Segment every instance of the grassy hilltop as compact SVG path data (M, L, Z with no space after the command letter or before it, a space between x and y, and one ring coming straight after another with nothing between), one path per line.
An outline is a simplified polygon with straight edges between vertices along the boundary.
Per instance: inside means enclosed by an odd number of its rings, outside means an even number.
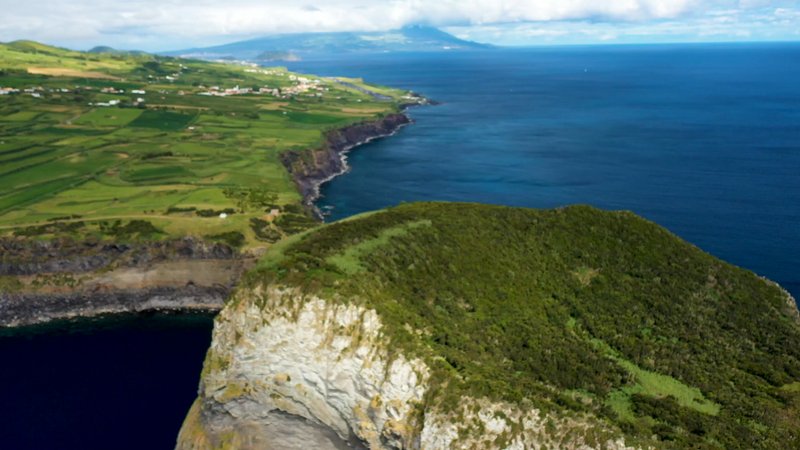
M289 73L284 69L212 63L132 53L82 53L27 41L0 44L0 88L8 94L0 96L0 235L106 237L114 239L152 239L188 235L222 240L237 245L258 245L259 240L273 241L312 222L300 206L301 197L278 157L283 151L319 148L325 131L396 112L406 92L369 85L354 79L326 79ZM266 215L272 209L281 209L280 217ZM218 94L238 86L240 90L224 96ZM220 212L229 214L227 219L219 219Z
M582 205L549 211L468 204L423 203L406 205L328 225L290 239L271 249L246 283L297 286L328 299L359 303L378 312L393 350L422 357L434 371L425 407L447 412L457 411L463 395L502 400L568 415L588 414L626 435L626 443L658 448L741 449L800 448L800 329L795 308L785 291L749 272L718 260L654 224L627 212L605 212Z

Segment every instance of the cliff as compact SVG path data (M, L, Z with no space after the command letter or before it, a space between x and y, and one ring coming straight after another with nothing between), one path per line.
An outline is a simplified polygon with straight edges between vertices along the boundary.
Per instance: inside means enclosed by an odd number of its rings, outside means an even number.
M250 262L226 245L189 238L161 242L121 244L90 242L79 242L65 239L53 241L35 241L17 238L0 240L2 250L0 262L0 327L12 327L38 324L50 321L122 313L161 312L217 312Z
M282 162L293 178L298 189L307 205L311 205L319 196L319 189L322 184L347 171L346 153L355 147L379 138L393 135L402 127L411 123L409 117L401 113L395 113L376 120L359 123L326 132L324 143L320 148L297 151L286 151L281 156Z
M289 448L334 448L345 443L358 448L385 449L417 448L428 449L497 447L520 449L560 448L575 449L601 444L608 449L627 449L624 443L588 417L570 419L546 414L535 408L523 408L507 403L464 397L455 412L443 413L426 408L425 394L429 392L431 370L423 360L395 352L383 333L383 324L374 310L303 295L301 291L272 287L240 291L216 321L213 343L207 357L198 403L192 409L181 431L178 446L179 450ZM285 435L285 429L302 423L335 432L336 438L310 431L301 442ZM587 440L584 431L610 435L601 442Z
M724 263L633 214L576 207L545 211L467 204L422 203L406 205L321 227L272 249L242 283L216 320L213 342L206 358L197 401L187 416L178 441L179 450L231 448L357 448L412 449L491 448L537 449L652 448L760 449L799 447L795 426L800 416L800 325L783 289L751 273Z

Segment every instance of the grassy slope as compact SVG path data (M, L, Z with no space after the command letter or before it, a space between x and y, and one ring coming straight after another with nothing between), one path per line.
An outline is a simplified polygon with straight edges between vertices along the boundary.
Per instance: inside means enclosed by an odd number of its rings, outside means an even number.
M269 73L253 72L250 67L140 55L91 54L66 50L28 41L0 44L0 87L25 88L42 87L40 99L24 93L0 97L0 234L16 231L31 235L63 233L63 229L40 226L51 221L84 223L84 227L72 231L80 237L101 234L116 221L148 220L164 232L160 236L181 235L217 236L226 233L243 233L250 243L258 242L250 219L264 220L265 210L277 207L300 214L298 193L278 157L284 150L313 148L320 145L325 130L395 112L404 92L375 86L370 88L394 99L386 102L331 80L322 80L322 97L300 94L286 100L263 94L222 97L200 96L201 86L286 88L297 84L284 69L270 69ZM223 221L214 215L200 217L193 210L234 210L238 213ZM262 238L274 239L283 234L275 225L259 226ZM122 107L102 107L89 104L119 100ZM127 91L123 94L101 93L105 87ZM31 70L55 74L62 72L67 76L32 75ZM146 107L132 107L137 98L144 98ZM145 90L147 94L132 94L135 89ZM354 84L367 88L363 82L352 80Z
M751 273L722 262L633 214L576 207L547 211L464 204L410 204L356 219L323 226L270 253L248 281L286 283L350 301L361 301L380 312L394 347L425 356L436 371L430 403L452 411L462 393L519 402L530 399L538 406L556 411L587 411L620 427L634 441L654 443L660 448L707 448L754 449L797 448L800 404L800 326L786 314L785 293Z

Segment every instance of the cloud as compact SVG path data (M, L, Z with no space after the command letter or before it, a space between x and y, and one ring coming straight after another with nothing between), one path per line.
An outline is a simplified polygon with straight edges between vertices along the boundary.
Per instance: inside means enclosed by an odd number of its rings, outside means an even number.
M562 29L572 29L571 23L580 22L604 25L604 31L596 35L597 39L615 39L626 34L624 30L665 22L688 23L713 17L735 18L745 26L749 12L769 10L770 16L791 23L798 23L799 0L536 0L314 0L313 4L288 0L126 0L38 0L34 2L21 2L17 0L0 0L4 18L0 23L0 41L28 38L74 46L89 46L100 43L147 49L159 49L216 43L267 34L314 31L385 30L420 23L449 27L497 27L512 29L516 26L542 25L551 36L560 32L552 24L563 24Z
M468 36L474 40L490 40L501 45L562 44L581 44L611 42L621 43L734 41L751 40L797 40L800 36L800 10L781 8L767 8L752 10L719 10L691 16L625 23L602 21L582 20L547 22L535 22L464 27L450 27L446 30L460 37Z

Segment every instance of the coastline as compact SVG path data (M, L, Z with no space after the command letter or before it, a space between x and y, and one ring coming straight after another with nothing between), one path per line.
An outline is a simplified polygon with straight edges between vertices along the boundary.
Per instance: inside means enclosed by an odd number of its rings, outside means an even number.
M62 320L77 320L125 314L179 313L202 313L213 314L219 311L243 273L254 263L254 259L238 254L228 247L217 244L212 245L190 238L170 242L139 245L113 244L92 248L37 243L26 246L19 241L2 241L4 249L16 248L16 252L6 251L0 267L0 277L17 281L17 286L0 291L0 330L39 325ZM37 251L46 254L44 258L36 256Z
M225 245L204 243L189 236L175 241L140 245L106 243L100 247L86 244L39 243L31 244L11 239L0 239L0 277L23 281L20 289L0 290L0 331L60 322L138 314L217 314L242 275L255 262L254 258L239 254ZM284 152L280 158L303 198L303 203L318 220L323 221L323 215L314 203L319 199L321 185L349 171L347 154L355 148L378 139L393 135L414 122L405 112L410 107L433 103L422 97L417 102L400 105L400 111L374 120L353 124L326 132L322 146L316 149Z
M26 294L3 299L6 304L0 313L0 331L20 328L37 326L64 321L74 321L88 319L99 319L129 315L170 314L203 314L214 315L222 309L225 300L232 290L224 287L198 287L176 288L155 287L151 289L143 290L110 291L99 294L78 292L64 295L48 295Z
M324 221L324 216L315 203L321 197L321 187L335 178L344 174L350 170L348 163L348 154L358 147L383 138L394 136L403 128L414 123L413 119L406 113L408 109L415 106L434 105L439 103L415 94L416 102L399 105L399 112L390 114L378 119L361 122L328 131L325 135L324 142L319 148L285 152L281 156L282 163L293 179L298 190L303 198L303 203L318 220Z
M405 112L391 114L376 120L357 123L327 132L320 148L286 152L281 155L281 161L293 179L306 207L321 221L323 217L320 210L314 205L320 196L320 188L324 184L348 171L347 154L354 149L369 142L396 134L399 130L413 122Z
M351 151L361 146L380 139L391 137L395 135L407 126L411 125L415 122L407 116L409 120L407 123L399 124L394 130L389 133L368 137L364 140L345 147L338 152L341 162L341 169L336 173L334 173L325 178L314 183L313 192L308 198L304 199L305 202L313 207L315 212L319 213L319 209L315 205L316 201L321 198L321 189L323 185L342 175L346 174L350 169L348 162L348 156Z

